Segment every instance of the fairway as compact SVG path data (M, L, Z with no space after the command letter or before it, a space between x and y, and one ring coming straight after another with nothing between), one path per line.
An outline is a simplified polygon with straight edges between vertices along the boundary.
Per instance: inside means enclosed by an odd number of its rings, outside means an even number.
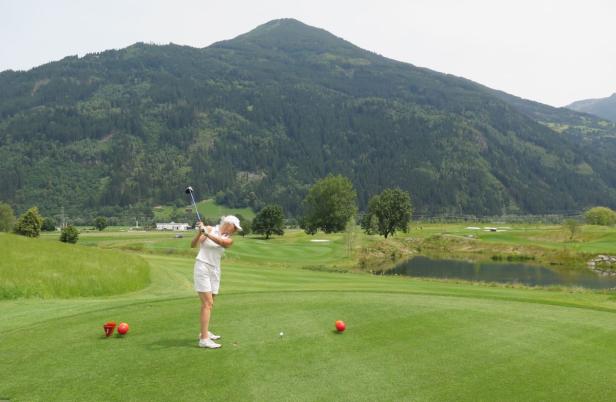
M24 299L0 301L0 357L0 397L14 401L83 400L142 400L146 401L193 400L512 400L615 400L616 298L610 293L517 289L351 273L334 273L314 270L313 266L346 266L344 235L317 236L331 242L316 243L297 231L268 241L239 237L223 263L222 291L215 304L212 329L222 335L222 350L197 349L199 304L192 290L192 259L187 238L174 240L171 234L83 234L84 250L96 245L120 249L123 243L139 242L147 246L141 255L150 265L150 285L139 291L114 296L65 299ZM129 322L131 330L125 338L103 336L102 324L109 320ZM345 320L348 329L342 335L334 332L334 320ZM171 255L164 250L175 247L183 254Z

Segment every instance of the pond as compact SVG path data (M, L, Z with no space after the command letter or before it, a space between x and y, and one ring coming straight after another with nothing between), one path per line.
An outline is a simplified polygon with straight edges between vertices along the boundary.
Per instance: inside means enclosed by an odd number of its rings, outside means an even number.
M439 260L418 256L404 262L387 271L381 273L385 275L402 275L414 277L423 277L447 279L459 279L471 281L506 283L515 283L533 286L546 286L555 285L573 287L581 287L595 289L603 289L616 288L616 277L600 276L589 270L569 271L563 272L544 267L515 263L477 263L453 260Z

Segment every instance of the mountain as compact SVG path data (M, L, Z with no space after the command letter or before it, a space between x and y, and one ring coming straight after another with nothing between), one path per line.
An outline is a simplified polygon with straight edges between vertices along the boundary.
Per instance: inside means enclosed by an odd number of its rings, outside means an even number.
M62 205L74 216L144 211L159 203L186 204L183 188L190 182L203 196L210 195L231 206L260 206L273 202L281 204L289 215L299 215L305 192L314 181L331 173L349 176L357 190L361 209L365 207L370 196L395 185L411 193L416 213L426 214L562 213L596 205L616 206L616 125L593 116L524 100L458 77L392 60L362 49L323 30L289 19L271 21L241 36L200 49L170 44L161 46L139 43L126 48L78 57L72 56L24 72L6 71L0 74L0 196L19 210L36 204L46 213L57 213Z
M572 103L566 107L572 110L592 114L616 123L616 92L609 97L605 98L581 100Z

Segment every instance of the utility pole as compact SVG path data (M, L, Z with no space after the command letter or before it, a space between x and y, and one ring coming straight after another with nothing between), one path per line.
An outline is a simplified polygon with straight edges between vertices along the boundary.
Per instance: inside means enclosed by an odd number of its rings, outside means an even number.
M62 205L61 210L61 228L65 228L65 217L64 208Z

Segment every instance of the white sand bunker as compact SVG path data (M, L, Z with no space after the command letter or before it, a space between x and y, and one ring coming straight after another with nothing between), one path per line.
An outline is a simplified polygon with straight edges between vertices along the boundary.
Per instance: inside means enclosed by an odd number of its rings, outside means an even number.
M326 242L330 242L330 240L324 239L313 239L309 241L314 242L321 243Z

